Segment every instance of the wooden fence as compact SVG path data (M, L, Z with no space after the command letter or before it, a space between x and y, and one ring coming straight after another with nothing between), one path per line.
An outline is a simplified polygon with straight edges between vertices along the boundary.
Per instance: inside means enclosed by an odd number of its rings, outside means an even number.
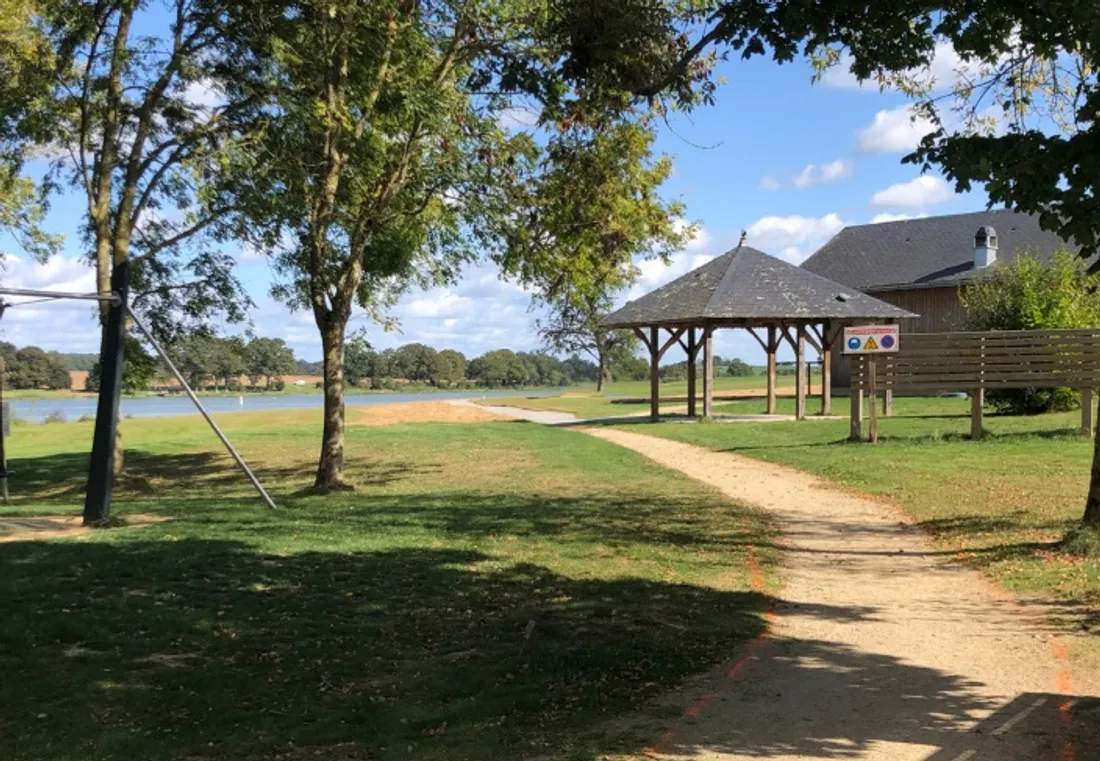
M986 390L1028 388L1071 388L1082 390L1082 431L1089 435L1093 430L1092 390L1100 383L1100 329L937 333L933 334L902 334L898 353L854 358L852 390L852 437L862 438L862 397L867 392L871 395L869 439L877 440L877 416L874 401L881 392L888 401L894 393L920 395L948 392L968 392L971 398L971 437L981 437L984 394Z

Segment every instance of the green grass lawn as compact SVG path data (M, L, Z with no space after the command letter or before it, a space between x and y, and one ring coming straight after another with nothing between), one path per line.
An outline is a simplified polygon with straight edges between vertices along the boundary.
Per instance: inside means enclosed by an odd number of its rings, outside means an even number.
M609 724L680 681L736 654L738 643L761 632L774 588L773 529L762 514L731 503L709 488L653 465L639 455L583 434L522 423L428 424L348 429L348 470L357 492L323 497L308 493L319 428L316 412L222 415L225 429L271 490L281 509L266 511L196 417L124 421L128 473L116 491L116 513L155 512L173 519L157 525L96 530L75 538L0 543L0 758L7 760L172 759L453 759L584 758L636 750L653 735L607 730ZM9 441L13 502L2 509L8 516L78 511L91 433L90 423L20 427ZM753 588L750 557L762 566L768 585Z
M630 424L632 430L793 466L900 505L946 549L985 571L1012 590L1058 603L1100 634L1100 557L1091 552L1083 556L1057 544L1076 526L1082 514L1092 456L1092 442L1079 434L1080 412L1027 417L986 416L987 438L969 441L969 402L964 399L896 399L893 418L880 418L880 440L877 444L847 443L849 420L790 422L686 424L678 423ZM726 413L759 412L764 402L751 400L720 406ZM834 399L836 413L846 414L848 399ZM780 412L791 402L781 400Z

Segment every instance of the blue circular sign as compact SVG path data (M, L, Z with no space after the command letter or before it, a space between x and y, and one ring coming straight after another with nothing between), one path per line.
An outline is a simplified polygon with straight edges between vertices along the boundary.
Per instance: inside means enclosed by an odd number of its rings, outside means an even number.
M848 348L854 351L860 349L861 345L861 342L859 338L854 336L848 339Z
M889 349L893 347L895 343L895 338L891 335L884 335L880 341L881 347L885 349Z

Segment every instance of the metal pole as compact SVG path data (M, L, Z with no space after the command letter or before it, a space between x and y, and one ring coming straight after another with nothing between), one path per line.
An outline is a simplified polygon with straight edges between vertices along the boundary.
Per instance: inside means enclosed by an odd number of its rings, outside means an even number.
M206 421L225 447L269 507L276 510L276 505L256 476L212 418L199 399L166 353L140 319L130 307L126 306L126 311L133 323L141 332L161 357Z
M3 400L3 395L5 388L6 361L0 356L0 414L4 415L4 419L0 424L0 480L2 480L2 495L3 503L7 504L9 500L9 485L8 480L9 476L6 457L6 444L5 440L10 422L10 415Z
M120 301L120 296L115 292L102 294L96 293L82 293L62 292L30 289L10 288L0 288L0 295L22 296L47 298L101 301L117 305ZM13 307L19 304L12 304Z

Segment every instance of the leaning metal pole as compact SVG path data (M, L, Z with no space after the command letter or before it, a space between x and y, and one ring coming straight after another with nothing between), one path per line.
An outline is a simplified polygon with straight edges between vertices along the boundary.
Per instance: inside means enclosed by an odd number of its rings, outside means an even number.
M149 330L127 304L126 312L135 325L142 333L151 346L155 349L219 439L269 507L275 509L276 505L256 476L212 418L199 399L165 351L155 339Z

